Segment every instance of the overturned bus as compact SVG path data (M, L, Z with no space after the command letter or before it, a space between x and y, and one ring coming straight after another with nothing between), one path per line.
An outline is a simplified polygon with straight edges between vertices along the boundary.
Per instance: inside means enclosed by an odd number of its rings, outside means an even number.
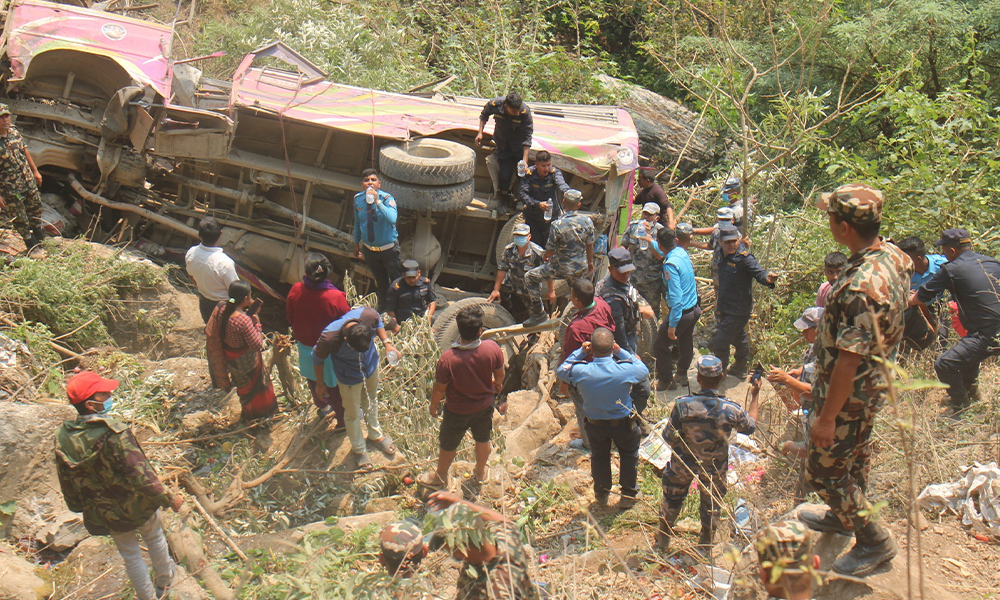
M246 56L229 82L204 77L189 61L172 61L172 27L110 13L36 0L21 0L11 5L0 44L4 95L33 156L49 182L61 182L76 192L64 195L92 231L130 225L132 237L167 254L192 244L197 221L208 213L225 225L223 241L229 254L274 290L301 279L304 252L322 252L364 286L368 274L362 262L353 259L352 208L362 169L375 166L383 173L383 188L395 196L401 211L398 225L403 258L414 257L431 280L451 298L488 292L495 276L497 254L508 242L521 214L509 218L498 214L490 146L476 147L474 141L484 100L443 94L438 91L394 93L331 83L322 71L284 44L273 43ZM571 186L580 190L600 232L611 234L628 214L638 155L638 135L627 111L617 107L529 103L534 115L533 153L547 149Z

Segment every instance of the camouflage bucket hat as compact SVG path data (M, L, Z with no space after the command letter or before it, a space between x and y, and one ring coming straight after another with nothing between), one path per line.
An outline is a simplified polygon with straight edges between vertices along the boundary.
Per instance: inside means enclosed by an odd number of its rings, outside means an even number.
M697 372L700 376L713 378L722 376L724 371L721 360L713 355L706 355L698 357L696 364Z
M689 236L693 234L693 227L691 223L683 222L677 224L675 228L676 234Z
M401 562L407 558L416 556L421 553L423 545L423 535L419 527L406 521L402 521L385 526L380 535L380 545L382 553L389 561Z
M864 184L857 183L841 186L832 192L820 193L817 207L822 211L834 214L845 220L858 224L880 222L882 219L883 195L881 191Z
M3 103L0 103L0 116L11 115L11 112L7 104Z
M581 202L583 198L583 195L581 191L574 189L570 189L565 192L563 196L565 200L569 200L573 202Z
M763 527L756 537L755 544L761 566L767 568L777 565L781 566L784 572L800 572L806 570L802 568L810 563L812 555L813 543L811 531L807 527L797 520L784 520Z

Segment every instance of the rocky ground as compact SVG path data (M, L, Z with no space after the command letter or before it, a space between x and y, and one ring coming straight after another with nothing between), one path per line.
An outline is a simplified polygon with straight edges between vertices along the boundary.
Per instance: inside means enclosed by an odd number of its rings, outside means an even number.
M405 516L420 516L425 489L403 482L433 469L436 426L426 414L425 388L411 380L434 359L419 331L404 330L407 363L386 375L382 395L384 422L403 450L393 459L371 452L379 471L356 473L345 434L331 432L302 394L282 396L282 412L264 427L248 428L239 422L237 399L211 390L201 347L201 322L194 295L172 284L144 301L169 317L170 328L159 341L142 349L122 343L134 360L128 385L143 402L124 412L167 484L186 495L186 507L165 519L172 547L185 566L175 598L270 598L299 556L321 556L326 550L316 544L333 528L362 538L346 570L353 573L376 572L370 539L380 525ZM746 537L727 520L709 562L693 551L697 532L697 502L692 496L680 522L683 534L669 556L654 552L650 545L659 505L658 480L649 464L641 468L641 503L625 512L594 504L589 473L589 454L570 445L579 433L571 403L553 398L550 365L555 357L551 334L545 334L529 353L522 379L525 389L509 394L507 415L496 415L495 451L487 484L473 486L471 455L466 449L453 469L451 488L503 512L522 525L533 547L534 578L555 598L723 597L698 589L709 564L734 574L732 597L759 598ZM56 393L0 399L0 523L5 542L0 543L0 598L61 598L88 599L130 597L121 561L108 538L91 538L62 501L52 458L53 432L73 412ZM877 434L873 494L890 502L883 515L900 544L900 555L889 567L862 582L830 578L820 587L816 597L829 600L921 598L953 599L997 597L999 549L995 539L977 537L952 514L918 516L908 536L901 486L906 486L898 442L888 418ZM751 527L794 510L796 470L774 450L790 417L773 398L767 403L752 460L734 468L728 508L742 498L751 509ZM995 458L989 407L969 417L984 425L964 428L937 416L940 392L923 393L921 431L939 432L934 454L921 453L917 458L933 464L938 481L958 478L955 465ZM452 597L456 563L437 552L425 565L425 576L441 597ZM824 568L848 545L848 539L825 535L819 546ZM678 392L660 395L647 412L653 421L664 417ZM726 394L740 403L746 398L746 384L730 381ZM85 367L108 369L108 349L89 357ZM998 371L990 366L986 392L993 392ZM973 445L953 450L954 432Z

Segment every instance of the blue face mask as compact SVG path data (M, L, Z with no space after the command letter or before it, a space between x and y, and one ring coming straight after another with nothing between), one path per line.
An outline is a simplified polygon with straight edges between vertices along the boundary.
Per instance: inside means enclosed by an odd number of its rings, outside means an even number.
M727 193L723 193L722 196L724 203L730 203L730 195Z
M107 414L113 408L114 404L114 398L113 396L105 400L103 404L102 409L97 414Z
M516 246L520 248L526 246L528 243L528 238L525 236L514 236L513 240Z

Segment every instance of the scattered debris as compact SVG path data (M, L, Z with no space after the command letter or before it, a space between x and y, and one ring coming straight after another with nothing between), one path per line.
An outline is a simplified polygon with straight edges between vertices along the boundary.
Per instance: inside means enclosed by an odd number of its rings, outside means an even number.
M977 462L971 467L963 468L965 475L962 479L949 483L928 485L917 498L918 505L923 508L938 507L951 510L956 514L961 515L963 524L972 526L976 531L1000 537L1000 469L995 461L985 467Z

